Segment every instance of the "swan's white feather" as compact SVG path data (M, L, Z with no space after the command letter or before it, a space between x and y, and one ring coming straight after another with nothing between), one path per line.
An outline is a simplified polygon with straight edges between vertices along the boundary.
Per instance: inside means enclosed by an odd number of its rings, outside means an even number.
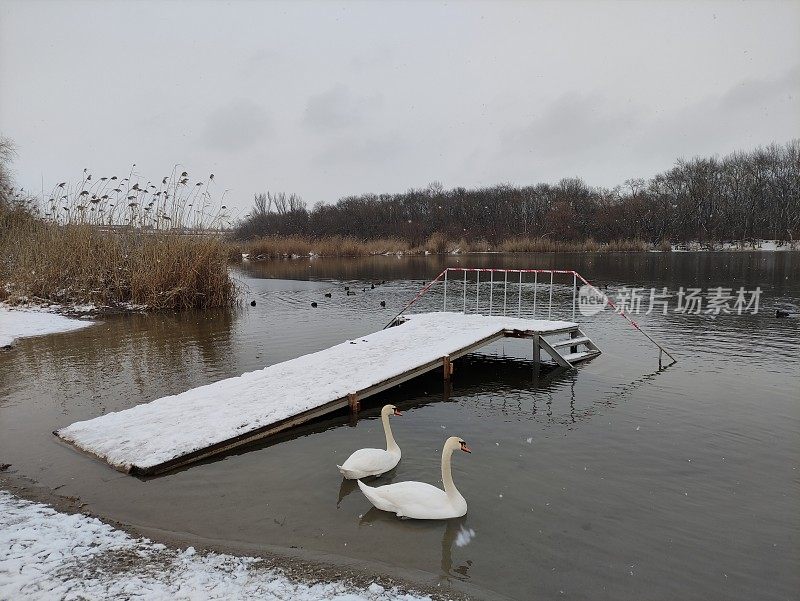
M347 479L358 479L370 476L376 476L384 473L392 469L399 463L401 456L399 449L394 453L382 449L368 448L356 450L341 466L337 466L342 474Z
M394 513L400 517L407 517L417 519L446 519L460 517L467 513L467 503L462 497L451 499L445 491L426 483L411 481L403 482L377 487L371 487L359 481L358 485L362 492L376 508Z

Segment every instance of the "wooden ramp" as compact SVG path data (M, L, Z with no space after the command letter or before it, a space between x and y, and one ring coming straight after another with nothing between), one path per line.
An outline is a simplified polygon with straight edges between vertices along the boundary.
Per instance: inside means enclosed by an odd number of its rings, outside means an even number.
M535 361L543 349L559 365L571 367L573 363L599 354L597 347L571 322L443 312L402 316L400 324L311 354L124 410L73 424L55 432L61 439L125 472L136 475L154 475L236 448L345 407L357 412L360 400L432 370L444 367L445 378L450 377L451 361L505 336L533 339ZM548 337L569 336L564 340L554 341Z

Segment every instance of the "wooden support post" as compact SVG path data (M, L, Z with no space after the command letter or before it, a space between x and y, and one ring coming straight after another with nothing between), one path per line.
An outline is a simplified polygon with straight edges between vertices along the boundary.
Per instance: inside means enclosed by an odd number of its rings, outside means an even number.
M452 396L453 390L452 380L445 380L443 388L443 400L445 401L449 400Z
M349 393L348 398L349 406L351 415L356 416L360 409L360 402L356 393Z
M575 338L579 337L579 335L578 331L574 331L570 333L570 338ZM576 346L571 346L570 349L570 353L575 354L573 353L577 353L578 347Z
M454 369L453 363L448 355L443 358L443 376L445 381L449 381L453 375Z
M533 334L533 360L535 364L539 364L541 360L540 353L539 334Z

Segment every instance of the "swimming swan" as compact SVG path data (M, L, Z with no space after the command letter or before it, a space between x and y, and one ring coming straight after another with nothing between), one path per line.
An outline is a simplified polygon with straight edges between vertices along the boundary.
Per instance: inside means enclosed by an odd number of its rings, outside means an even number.
M381 411L381 417L385 434L387 450L370 448L356 450L341 466L337 465L338 469L346 479L358 479L370 476L377 476L390 470L398 464L401 458L401 451L393 436L389 422L389 415L391 414L399 416L403 414L393 405L385 405Z
M441 467L444 490L426 483L412 481L396 483L378 487L371 487L359 481L358 486L371 503L378 509L396 513L397 516L418 519L446 519L460 517L467 513L467 502L453 484L451 469L451 457L454 450L459 449L468 453L472 452L460 437L450 437L446 441L442 451Z

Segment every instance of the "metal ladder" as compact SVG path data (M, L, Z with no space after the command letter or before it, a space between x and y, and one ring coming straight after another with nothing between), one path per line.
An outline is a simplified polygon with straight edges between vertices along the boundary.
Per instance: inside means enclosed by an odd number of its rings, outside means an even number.
M593 343L591 339L582 332L578 325L565 331L561 331L555 334L543 334L534 339L534 361L540 361L540 350L544 350L557 364L563 367L572 368L576 363L593 358L601 354L600 349ZM567 334L568 338L557 340L547 340L544 336L557 336Z

